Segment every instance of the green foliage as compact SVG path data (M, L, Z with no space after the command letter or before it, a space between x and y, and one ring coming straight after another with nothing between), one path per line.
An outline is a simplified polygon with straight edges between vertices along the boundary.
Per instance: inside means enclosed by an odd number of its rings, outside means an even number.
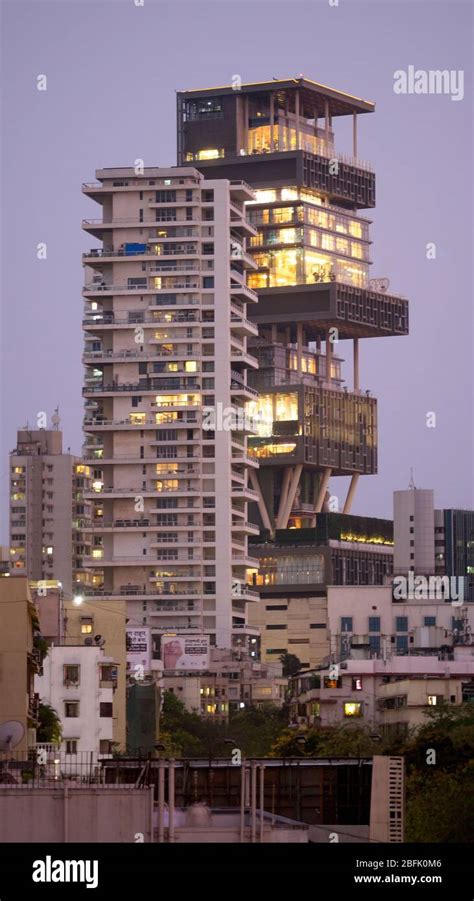
M286 715L272 704L262 708L248 707L231 716L228 724L223 724L187 711L183 703L171 692L165 692L160 723L160 741L165 747L164 755L206 758L229 757L233 747L238 748L243 757L267 756L273 743L286 723Z
M58 743L61 741L62 727L58 713L52 706L46 703L40 703L38 712L39 725L37 729L37 742Z
M296 655L285 652L280 656L279 660L283 667L283 671L282 675L285 677L289 677L295 674L301 670L301 662Z
M367 757L384 752L380 740L374 739L367 728L352 726L317 727L302 733L292 729L286 729L277 739L272 747L270 757L316 757L320 758L329 757Z
M444 704L430 707L427 712L427 722L412 735L405 748L407 781L406 840L416 842L474 842L474 705L468 703L458 706ZM430 751L435 751L436 756L434 765L427 763Z

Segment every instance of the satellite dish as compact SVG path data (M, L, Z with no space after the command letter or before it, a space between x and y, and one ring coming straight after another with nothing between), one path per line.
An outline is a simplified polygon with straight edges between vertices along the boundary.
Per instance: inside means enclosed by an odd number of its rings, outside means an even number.
M18 721L8 721L0 725L0 751L6 752L11 751L22 741L25 733L25 729L22 723Z
M84 645L87 646L93 646L93 641L91 637L86 637L84 640Z
M99 634L94 637L94 644L99 647L102 648L105 644L105 638L101 637L103 636Z

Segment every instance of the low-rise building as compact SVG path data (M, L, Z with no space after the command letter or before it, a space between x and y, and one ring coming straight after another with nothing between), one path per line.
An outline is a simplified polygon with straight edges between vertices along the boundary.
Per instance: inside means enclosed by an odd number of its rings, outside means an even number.
M52 706L60 717L62 728L62 737L58 757L68 763L68 758L87 753L96 761L99 755L111 754L113 747L114 693L117 686L117 664L113 657L106 656L101 648L93 645L51 647L43 665L43 675L36 678L36 689L42 701Z
M292 724L302 726L330 726L353 723L384 733L404 733L411 727L425 724L427 708L444 702L455 706L474 698L474 648L462 647L437 655L395 655L385 659L369 657L362 649L354 652L362 656L344 660L337 664L328 664L326 668L298 674L290 680L290 716Z
M34 678L41 670L43 642L39 629L38 613L32 600L26 577L0 578L0 727L6 723L17 722L23 727L23 736L10 749L22 755L36 743L36 729L38 725L39 699L35 693ZM7 733L2 740L8 740Z
M260 663L245 655L223 649L211 649L208 667L200 672L175 673L165 670L162 683L165 690L172 691L185 705L187 709L202 716L226 721L231 713L236 712L250 706L260 707L273 704L279 707L283 705L288 680L282 676L282 666L278 663L272 664Z

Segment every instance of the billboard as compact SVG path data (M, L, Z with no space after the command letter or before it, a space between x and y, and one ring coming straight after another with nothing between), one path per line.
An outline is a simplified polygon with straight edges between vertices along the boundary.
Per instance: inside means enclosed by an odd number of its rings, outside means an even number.
M209 636L205 635L188 635L184 636L173 634L163 635L161 641L161 655L164 670L180 671L201 670L207 669L209 664Z
M143 667L142 672L149 672L151 668L151 639L149 627L126 627L126 640L127 670L133 674L138 672L137 667Z

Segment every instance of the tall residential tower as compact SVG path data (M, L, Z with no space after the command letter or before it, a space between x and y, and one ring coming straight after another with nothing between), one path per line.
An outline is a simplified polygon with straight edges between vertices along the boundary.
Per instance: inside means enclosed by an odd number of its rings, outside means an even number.
M209 178L245 179L256 191L248 207L249 219L258 231L250 240L250 251L258 269L249 275L249 285L258 291L259 302L249 314L260 330L250 344L260 366L249 380L260 393L252 407L262 414L258 434L249 439L249 452L260 464L259 472L251 471L252 486L257 491L260 523L269 530L314 526L316 515L327 507L329 478L336 476L351 476L349 489L339 508L349 514L359 476L377 472L377 407L370 390L362 390L359 372L359 339L408 334L408 303L404 298L388 293L387 279L369 280L369 220L358 211L375 206L375 176L370 165L358 157L358 116L373 112L375 104L300 77L291 79L180 92L177 97L178 163L196 166ZM334 124L342 116L352 120L353 153L347 157L336 151ZM340 354L349 341L352 345L353 377L351 386L344 385Z
M85 458L95 474L92 489L93 510L91 567L97 572L92 598L126 598L130 622L150 625L159 651L159 636L168 631L209 633L211 644L224 648L246 645L258 632L247 625L246 604L259 596L246 587L247 536L259 530L248 523L247 504L257 498L247 476L258 464L247 454L246 419L238 413L257 394L247 383L247 371L258 364L247 348L248 338L258 335L258 327L247 318L247 307L256 304L257 294L246 286L246 271L257 267L246 248L247 238L258 233L245 217L244 205L254 194L242 180L206 180L195 168L166 168L97 170L98 183L84 185L84 193L103 207L101 217L84 221L83 228L102 243L85 254L85 345ZM219 428L203 414L204 407L218 413L226 427Z

